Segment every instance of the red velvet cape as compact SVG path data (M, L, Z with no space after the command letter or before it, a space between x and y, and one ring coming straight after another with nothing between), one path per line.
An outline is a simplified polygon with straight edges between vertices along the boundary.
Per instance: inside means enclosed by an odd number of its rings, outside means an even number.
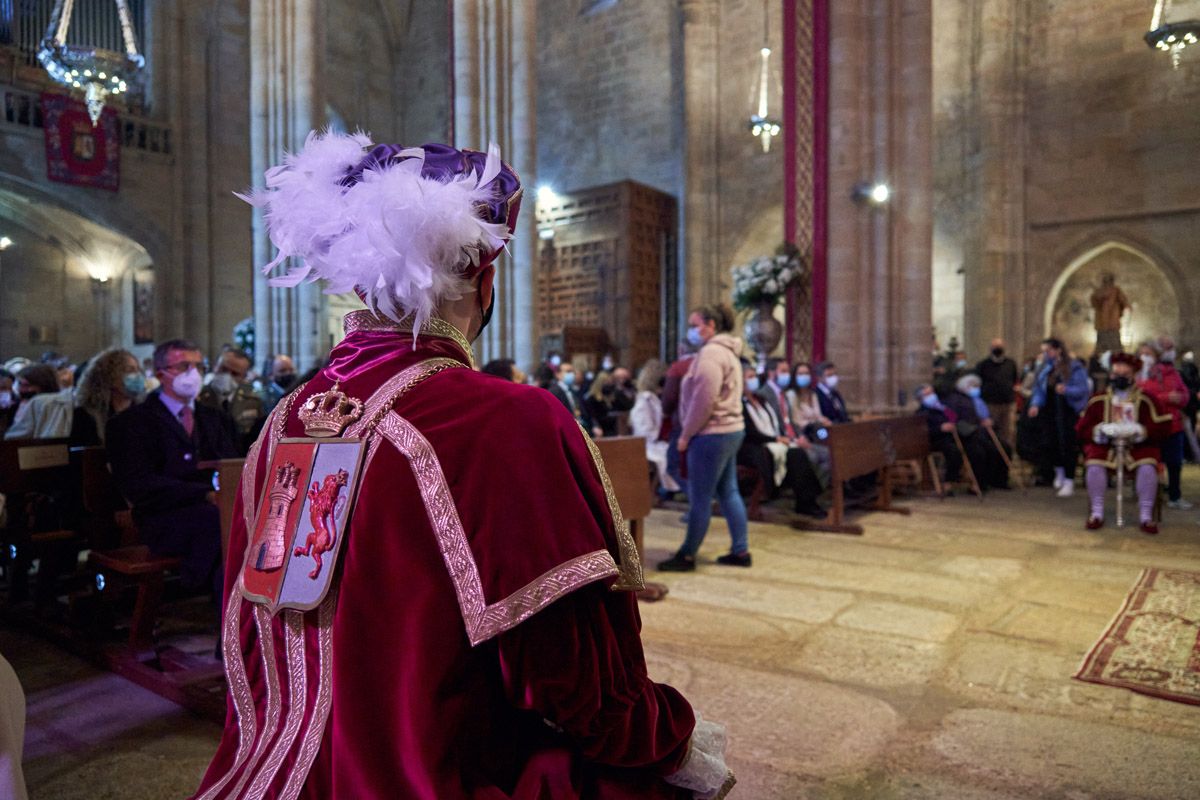
M226 573L225 660L231 693L224 737L195 797L441 800L688 798L662 780L684 762L694 722L693 710L677 691L647 678L635 596L611 587L631 577L620 521L593 444L551 394L459 367L434 374L400 398L375 434L344 544L337 578L325 603L310 612L284 610L273 619L238 593L237 581L272 442L304 433L295 411L308 395L329 389L336 376L343 391L364 401L405 369L438 357L468 362L461 338L391 331L361 312L348 318L348 337L332 352L330 366L277 410L248 458Z

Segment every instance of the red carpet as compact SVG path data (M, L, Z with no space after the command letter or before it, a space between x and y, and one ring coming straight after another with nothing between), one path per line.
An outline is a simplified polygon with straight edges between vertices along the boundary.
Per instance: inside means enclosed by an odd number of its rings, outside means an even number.
M1120 687L1159 698L1200 705L1200 573L1149 568L1145 570L1109 628L1085 658L1075 678L1082 681Z

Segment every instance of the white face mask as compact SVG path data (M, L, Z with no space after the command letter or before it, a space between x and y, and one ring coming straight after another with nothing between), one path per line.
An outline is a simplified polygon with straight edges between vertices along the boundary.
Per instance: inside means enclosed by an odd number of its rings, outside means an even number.
M833 375L825 377L824 382L827 387L831 390L833 390L837 387L839 380L837 375Z
M174 377L171 387L174 393L186 400L190 400L196 397L200 390L202 385L202 377L197 368L193 367L186 372L180 375Z
M237 382L230 373L217 373L211 381L210 385L214 390L223 395L230 395L237 389Z

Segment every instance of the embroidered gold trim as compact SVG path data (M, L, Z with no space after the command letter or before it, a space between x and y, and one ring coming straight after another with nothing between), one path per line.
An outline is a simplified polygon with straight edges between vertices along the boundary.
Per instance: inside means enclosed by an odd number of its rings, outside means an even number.
M404 394L420 383L438 373L452 368L464 368L463 363L447 358L436 358L423 361L409 367L393 376L371 395L364 406L365 410L360 420L351 426L346 432L346 436L352 438L369 438L381 419Z
M227 602L224 618L222 649L229 688L238 723L239 741L233 764L227 772L197 800L212 800L217 797L245 762L254 744L257 731L257 723L253 695L248 682L242 649L239 639L240 617L242 606L240 592L234 587Z
M231 796L240 799L244 788L256 770L270 742L275 736L278 727L281 705L279 677L270 615L264 606L252 604L253 612L262 655L263 669L267 686L267 707L263 725L254 751Z
M393 411L384 417L376 430L409 460L446 566L454 585L469 641L474 646L514 627L560 597L587 584L610 576L619 572L608 550L600 550L577 557L547 572L501 601L489 606L485 599L477 566L442 469L430 443L407 421Z
M303 787L322 742L331 708L332 680L332 625L336 592L330 592L318 610L318 635L319 673L315 706L294 765L281 795L282 800L296 800Z
M598 448L590 436L580 426L579 431L583 437L598 473L603 486L617 537L620 560L620 577L611 588L615 591L623 590L638 591L644 588L644 578L641 557L620 509L611 481L608 475Z
M382 319L370 311L364 309L347 313L342 323L346 335L360 331L388 331L410 333L415 329L411 319L398 323L388 319ZM446 321L436 317L428 320L424 323L418 335L425 335L452 340L461 348L467 359L468 366L472 369L477 368L473 348L461 331Z
M248 800L260 800L265 797L280 767L296 741L307 707L307 669L305 659L305 639L303 613L289 609L284 611L285 648L288 678L288 708L283 730L273 746L268 756L259 767L257 776L250 785L245 796Z

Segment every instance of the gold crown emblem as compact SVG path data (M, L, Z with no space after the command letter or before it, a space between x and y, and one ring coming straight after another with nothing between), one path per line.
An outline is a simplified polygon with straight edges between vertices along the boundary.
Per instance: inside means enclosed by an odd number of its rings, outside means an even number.
M303 404L298 412L299 419L304 423L306 435L316 438L336 437L346 428L361 416L363 408L362 402L338 390L336 382L332 389L311 396Z

